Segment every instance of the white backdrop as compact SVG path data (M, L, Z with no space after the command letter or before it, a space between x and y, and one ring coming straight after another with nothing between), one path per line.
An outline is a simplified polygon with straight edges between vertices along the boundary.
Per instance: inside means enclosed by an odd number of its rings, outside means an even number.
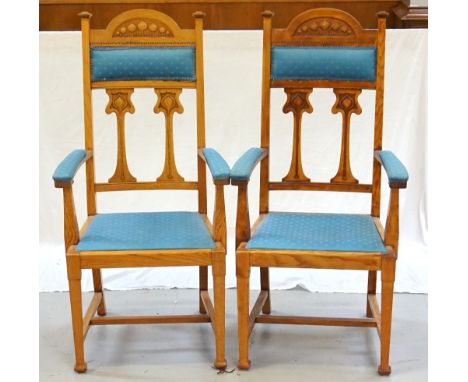
M427 231L426 181L427 101L427 30L389 30L387 34L384 133L384 148L394 151L405 164L410 174L408 188L400 193L400 246L395 291L427 293L428 254L426 249ZM41 291L68 290L63 243L63 213L61 192L53 187L51 176L57 164L73 149L83 147L83 111L82 106L80 34L76 32L42 33L40 37L40 156L39 160L40 232L39 259ZM223 32L205 32L205 76L207 145L219 149L230 165L248 148L260 144L261 31ZM310 99L315 111L303 117L303 164L306 175L317 181L326 181L335 175L338 166L341 134L341 116L330 113L335 98L332 91L315 89ZM152 90L136 90L132 98L137 112L127 116L127 154L130 170L140 180L153 180L162 172L164 156L164 116L152 113L156 98ZM272 288L289 288L300 285L312 291L365 292L367 272L345 271L273 269L271 273ZM98 194L98 211L196 210L196 193L188 191L141 191ZM370 195L308 192L276 192L271 194L271 210L369 213ZM145 268L128 270L104 270L104 286L109 289L198 287L198 271L194 268ZM362 182L370 182L372 158L373 92L364 90L359 99L363 110L361 116L352 116L351 137L351 164L354 175ZM103 113L108 98L103 90L94 95L96 171L98 181L104 181L112 175L116 161L116 137L115 116ZM280 89L272 93L271 178L280 179L288 172L291 156L292 116L281 112L286 96ZM195 97L193 91L185 91L180 98L185 109L184 114L175 116L174 138L177 165L182 176L190 180L195 179ZM234 231L236 203L236 187L226 188L227 217L229 230L226 286L235 287ZM84 171L79 171L75 184L75 197L80 226L86 215ZM251 222L258 216L258 169L253 173L250 190ZM385 219L388 200L388 190L384 174L382 210ZM84 271L83 289L91 289L91 271ZM209 214L213 206L213 188L209 177ZM258 271L252 271L252 288L258 288Z

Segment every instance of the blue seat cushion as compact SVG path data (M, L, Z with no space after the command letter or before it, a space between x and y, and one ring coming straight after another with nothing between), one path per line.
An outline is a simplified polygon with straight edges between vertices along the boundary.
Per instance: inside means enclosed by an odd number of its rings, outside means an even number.
M117 48L105 47L91 49L91 67L92 81L142 80L158 80L195 81L195 49L192 47L148 47L144 48L128 47Z
M271 80L338 80L361 81L375 81L376 71L376 49L371 47L285 47L276 46L271 49Z
M215 244L199 212L142 212L140 213L113 213L96 215L76 247L76 251L139 250L162 249L199 249L214 248Z
M386 249L376 228L373 218L369 215L345 214L290 213L282 212L272 212L267 214L247 245L247 249L297 250L320 251L361 252L372 252L385 253Z

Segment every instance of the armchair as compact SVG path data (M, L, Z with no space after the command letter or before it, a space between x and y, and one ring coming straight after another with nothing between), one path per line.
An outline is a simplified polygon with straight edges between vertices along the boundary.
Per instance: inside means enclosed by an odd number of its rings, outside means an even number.
M75 353L75 372L85 372L87 368L84 352L84 341L90 327L96 325L176 323L211 323L214 331L216 352L214 366L220 369L225 368L225 283L226 227L224 196L224 186L229 184L229 167L219 153L205 146L203 57L203 12L194 12L195 30L180 29L173 19L160 12L152 10L131 10L118 15L102 30L90 29L91 13L80 13L81 19L83 58L84 116L85 148L73 151L58 166L53 176L55 187L62 188L64 200L64 231ZM199 266L199 314L163 316L159 315L137 316L108 316L101 272L104 268L161 267L168 266ZM154 112L165 114L165 159L163 172L156 180L141 181L132 176L126 157L125 114L136 112L131 97L135 88L153 88L157 98ZM198 211L118 213L99 213L96 202L96 193L135 190L192 190L198 193ZM106 182L95 182L92 93L94 89L105 89L109 97L106 113L115 113L117 121L117 162L114 174ZM175 112L182 113L183 109L178 96L187 88L196 90L197 116L197 165L198 179L188 182L179 173L176 166L173 139L173 117ZM72 188L74 176L83 163L86 167L87 218L80 230L76 216ZM81 276L84 269L92 269L94 288L94 295L85 315L82 310ZM206 165L211 172L216 190L213 225L207 215ZM214 305L208 294L208 265L213 268Z
M365 30L354 17L341 10L324 8L306 11L295 17L285 29L272 28L273 12L263 12L263 53L261 135L260 148L251 148L235 163L231 171L231 184L238 186L236 233L236 258L239 356L238 368L245 369L250 367L248 339L256 323L376 327L381 339L379 374L388 375L391 371L389 361L393 289L398 248L399 216L399 189L406 187L408 176L406 169L393 153L382 150L385 35L387 13L378 13L378 30ZM367 305L366 318L305 317L272 315L269 276L269 267L359 270L368 271ZM313 112L309 97L314 88L331 88L337 97L331 112L342 114L342 136L338 171L328 182L313 182L306 175L302 166L301 151L302 114ZM311 191L357 192L370 194L370 214L327 214L269 211L269 192L294 190ZM361 184L351 172L349 136L351 116L362 112L357 98L364 89L375 90L374 158L372 164L372 184ZM272 88L284 88L287 98L282 112L293 114L293 146L290 169L281 181L271 180L269 170L270 126L270 95ZM251 228L249 219L248 188L251 172L260 164L260 190L259 217ZM385 229L380 220L381 166L386 170L391 190L389 207ZM260 267L261 292L249 313L249 281L251 267ZM381 312L376 297L376 278L379 270L382 278Z

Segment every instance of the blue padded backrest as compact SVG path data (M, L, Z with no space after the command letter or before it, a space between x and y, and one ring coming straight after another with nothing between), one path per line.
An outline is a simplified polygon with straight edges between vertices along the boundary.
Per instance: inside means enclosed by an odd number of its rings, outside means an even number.
M362 81L375 81L376 71L376 49L373 47L308 47L301 46L297 47L290 47L276 46L271 48L271 80L339 80Z
M91 77L92 81L144 80L161 80L194 81L196 77L195 74L195 47L190 47L100 47L91 49Z

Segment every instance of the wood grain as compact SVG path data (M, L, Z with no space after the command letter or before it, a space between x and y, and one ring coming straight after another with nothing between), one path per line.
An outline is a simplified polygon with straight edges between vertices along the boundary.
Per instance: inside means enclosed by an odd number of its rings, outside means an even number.
M173 137L173 119L174 113L183 113L184 109L179 99L182 89L155 89L158 99L156 106L154 108L154 113L159 113L163 112L165 116L166 139L165 140L165 161L162 174L157 179L158 182L183 182L184 178L179 173L176 166L175 159Z
M125 137L125 114L128 113L134 114L135 110L134 106L131 101L131 95L134 90L132 89L109 89L105 91L109 96L109 101L105 110L107 114L115 113L117 120L117 164L113 175L109 179L109 183L136 182L136 178L131 174L127 163Z
M302 114L305 112L312 113L313 109L309 101L309 97L312 91L311 89L285 89L285 93L287 94L287 99L283 109L284 113L292 112L294 121L293 140L292 158L289 172L282 180L285 182L307 182L311 180L304 174L302 166L301 151L301 136Z
M391 14L389 21L389 28L427 27L427 7L421 11L408 11L407 0L252 0L150 0L143 3L139 0L39 0L39 30L79 30L79 23L76 19L76 14L82 10L86 10L96 15L96 27L101 28L105 27L110 20L121 12L129 9L142 8L158 9L175 19L182 28L191 28L192 22L190 15L196 11L202 11L207 14L206 18L205 29L210 30L223 30L262 29L262 23L259 15L263 10L268 9L278 14L274 24L278 28L285 28L293 17L302 12L311 8L329 7L338 8L351 14L366 28L376 28L375 12L385 10ZM422 14L414 22L417 13Z

